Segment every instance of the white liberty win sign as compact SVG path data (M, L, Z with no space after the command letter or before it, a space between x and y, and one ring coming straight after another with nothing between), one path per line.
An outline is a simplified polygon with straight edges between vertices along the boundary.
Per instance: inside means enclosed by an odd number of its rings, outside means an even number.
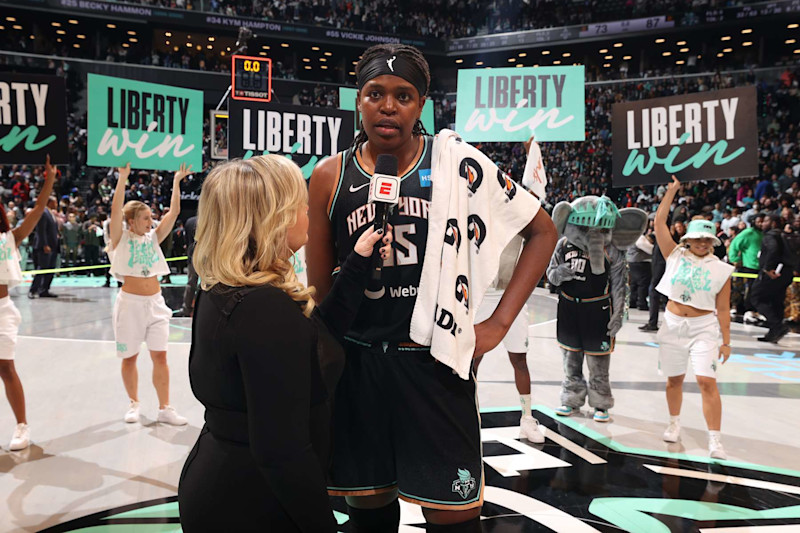
M706 180L753 176L758 175L758 149L755 86L615 104L612 113L613 183L616 187L655 184L667 182L673 173L683 180Z
M536 141L583 141L585 137L584 66L543 67L459 70L456 115L456 131L468 142L501 142L526 141L533 135Z

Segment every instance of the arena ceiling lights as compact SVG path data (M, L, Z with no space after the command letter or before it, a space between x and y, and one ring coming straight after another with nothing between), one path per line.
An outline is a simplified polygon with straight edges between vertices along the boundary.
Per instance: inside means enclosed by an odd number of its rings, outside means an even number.
M661 44L665 43L666 39L664 38L659 38L655 39L655 41L656 44Z
M792 23L787 26L787 29L797 29L800 25L796 23Z

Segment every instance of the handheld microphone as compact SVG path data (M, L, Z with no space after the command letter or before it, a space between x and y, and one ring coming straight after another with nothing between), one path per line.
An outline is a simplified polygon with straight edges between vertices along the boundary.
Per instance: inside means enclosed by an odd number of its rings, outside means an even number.
M374 226L385 233L389 216L394 206L398 204L399 198L400 180L398 176L398 160L396 156L381 153L377 158L375 169L369 188L368 202L375 205L375 213ZM373 254L373 267L370 278L374 282L380 280L383 261L380 257L379 247L383 244L379 241Z

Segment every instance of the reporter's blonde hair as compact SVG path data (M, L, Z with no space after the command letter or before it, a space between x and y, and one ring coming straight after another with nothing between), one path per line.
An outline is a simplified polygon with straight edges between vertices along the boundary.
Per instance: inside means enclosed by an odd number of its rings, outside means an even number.
M198 222L193 262L205 291L219 284L236 287L271 285L283 290L294 300L302 304L304 315L309 316L314 307L313 290L299 283L290 259L293 254L287 243L287 231L296 224L297 210L307 204L308 194L304 178L298 166L283 156L267 155L244 160L238 159L217 166L210 172L203 185L198 208Z

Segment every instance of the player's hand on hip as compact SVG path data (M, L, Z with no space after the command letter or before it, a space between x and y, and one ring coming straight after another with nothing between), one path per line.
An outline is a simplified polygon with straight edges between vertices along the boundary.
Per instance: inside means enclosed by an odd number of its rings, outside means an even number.
M481 356L495 348L503 339L507 333L507 329L493 321L492 317L480 323L475 324L474 328L476 340L473 358Z

